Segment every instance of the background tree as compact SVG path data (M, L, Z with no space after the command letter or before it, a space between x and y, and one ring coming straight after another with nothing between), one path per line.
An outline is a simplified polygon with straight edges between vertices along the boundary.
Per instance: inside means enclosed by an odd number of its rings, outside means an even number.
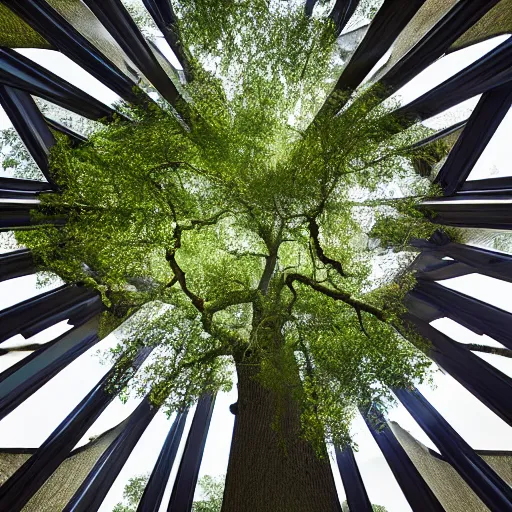
M378 505L373 504L372 507L373 512L387 512L387 510L384 506ZM345 500L342 505L342 512L350 512L347 501Z
M230 388L235 370L239 396L222 511L339 511L339 505L324 442L350 443L350 423L359 405L370 402L389 403L391 386L407 386L427 378L429 363L421 351L398 334L403 296L414 282L413 277L399 272L414 254L405 250L409 237L429 234L433 229L414 208L431 190L429 181L415 174L408 146L425 132L419 127L402 132L397 119L371 99L352 102L337 116L334 105L315 115L336 75L336 49L332 25L323 19L306 18L300 4L261 0L249 2L198 0L176 3L182 37L194 57L194 80L188 87L187 130L164 103L122 107L132 121L119 120L92 133L89 142L73 149L62 139L51 154L51 167L63 193L44 195L37 215L42 222L56 215L68 219L62 228L44 224L31 231L19 232L17 240L31 248L39 265L71 282L81 282L100 291L108 309L103 322L109 328L120 318L132 315L111 358L142 345L155 346L150 361L131 383L131 391L141 395L150 391L153 401L171 412L194 403L202 393ZM386 272L378 272L378 261L386 265Z
M225 476L213 477L209 475L204 475L198 482L201 499L193 502L192 512L219 512L221 510ZM146 474L130 478L124 489L123 496L125 503L118 503L114 508L112 512L136 512L138 506L144 492L145 487L149 479L149 474Z
M123 492L124 503L119 503L113 508L112 512L135 512L142 497L146 485L149 479L149 474L145 474L130 478Z

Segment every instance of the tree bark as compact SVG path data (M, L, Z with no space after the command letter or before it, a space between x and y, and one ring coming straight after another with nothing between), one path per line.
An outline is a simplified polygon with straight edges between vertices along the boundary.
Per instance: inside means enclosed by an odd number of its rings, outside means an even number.
M254 378L259 370L258 366L237 364L238 384L238 404L227 473L222 512L340 512L341 510L328 458L319 458L310 444L300 437L300 411L297 403L291 396L284 400L273 392L265 388ZM278 428L273 427L277 411L280 412Z

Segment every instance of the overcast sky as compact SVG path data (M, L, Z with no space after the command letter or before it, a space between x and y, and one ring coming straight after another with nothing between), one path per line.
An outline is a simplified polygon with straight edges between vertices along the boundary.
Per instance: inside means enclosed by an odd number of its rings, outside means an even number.
M115 336L111 335L76 360L27 400L0 423L1 447L37 447L44 440L109 368L100 362L97 352L115 344ZM435 376L435 389L425 386L419 388L437 409L474 448L512 450L512 429L449 376L439 372ZM403 512L411 510L362 419L357 418L353 426L355 440L359 446L356 458L372 502L386 506L389 512ZM107 512L121 499L123 488L129 478L151 470L171 423L163 413L159 413L143 435L105 500L100 510ZM411 101L466 66L503 41L507 36L502 36L443 58L413 80L398 93L404 103ZM227 407L236 400L236 392L218 395L200 474L218 475L225 472L228 458L233 419ZM21 52L109 105L118 99L117 95L64 56L47 50L25 50ZM512 113L508 114L471 174L470 179L510 175ZM446 281L441 284L476 297L511 312L512 284L477 275L470 275ZM0 310L40 293L35 276L28 276L0 283ZM118 423L132 412L139 400L133 398L123 405L116 398L78 444L84 444L90 436L99 434ZM432 322L435 327L461 342L501 345L493 340L476 335L447 318ZM477 97L426 122L430 127L443 128L467 117L478 101ZM401 405L397 406L388 415L428 447L436 448ZM54 338L69 328L65 321L32 338L28 342L44 342ZM492 355L479 355L508 375L512 377L512 360ZM0 372L28 354L18 353L0 357ZM335 474L341 501L346 498L336 469ZM11 125L0 108L0 129ZM5 346L24 342L20 335L6 342ZM168 500L172 486L168 485L163 504ZM176 468L169 479L172 484ZM1 234L0 243L7 237Z

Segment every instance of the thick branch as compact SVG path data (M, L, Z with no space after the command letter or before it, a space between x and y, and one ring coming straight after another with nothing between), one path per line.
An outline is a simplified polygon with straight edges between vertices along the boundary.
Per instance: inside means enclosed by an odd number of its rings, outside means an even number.
M215 313L223 310L230 306L253 302L257 298L258 290L243 290L237 291L227 292L223 297L213 301L205 303L205 311L212 315Z
M512 358L512 350L506 348L498 347L494 347L490 346L470 343L471 344L459 344L470 351L476 351L486 353L503 356L504 357Z
M182 290L190 299L192 303L200 313L204 311L204 300L192 292L188 287L186 281L186 275L185 273L178 264L175 258L175 253L181 246L181 238L182 228L177 225L174 231L175 244L173 250L166 250L166 259L169 263L174 275Z
M352 298L350 294L334 290L323 285L306 276L294 273L292 274L288 274L286 278L286 283L291 290L293 282L297 281L335 300L341 301L354 308L358 312L364 311L372 315L383 322L388 323L387 315L380 309L363 302L357 299Z
M26 351L31 352L37 350L43 346L43 344L30 344L26 345L23 345L14 347L6 348L0 348L0 356L5 355L12 352L22 352Z
M337 261L326 256L320 244L319 239L319 227L317 222L315 218L309 218L309 230L315 252L319 260L325 265L329 265L337 271L342 277L347 277L343 270L341 263Z
M222 211L207 219L196 219L190 220L190 225L185 226L178 224L174 230L174 248L166 250L166 259L169 263L174 275L172 281L167 285L168 287L172 286L177 282L179 283L182 290L190 299L199 312L204 312L204 299L195 294L188 288L185 273L178 264L175 258L176 251L181 247L181 236L183 231L210 225L214 225L226 211Z

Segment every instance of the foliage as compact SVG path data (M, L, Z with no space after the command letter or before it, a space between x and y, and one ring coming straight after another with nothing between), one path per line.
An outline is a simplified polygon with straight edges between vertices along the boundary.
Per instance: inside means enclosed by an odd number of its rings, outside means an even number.
M130 478L124 489L123 494L124 503L119 503L113 508L112 512L136 512L139 503L142 497L146 485L149 479L149 474L145 474Z
M384 506L372 504L372 508L373 512L387 512L387 510ZM342 512L350 512L347 501L345 500L342 505Z
M389 250L382 246L370 250L370 236L397 243L402 251L410 237L425 234L426 224L414 207L430 192L429 181L413 173L408 146L424 133L420 128L404 131L391 114L372 99L354 102L338 115L329 107L315 114L332 84L334 44L332 24L324 19L307 19L297 4L270 1L236 2L196 0L178 3L181 35L195 57L195 80L188 85L187 130L162 103L122 107L133 121L119 119L91 134L89 142L74 149L62 138L52 152L50 165L63 192L43 196L38 220L64 215L66 226L41 225L38 229L18 233L18 241L31 248L39 265L69 281L80 281L101 291L110 314L119 319L134 314L123 329L123 339L111 355L115 358L143 344L156 347L149 362L131 383L140 396L150 391L154 401L171 412L193 403L203 391L229 388L232 363L257 365L262 384L301 403L304 435L320 447L326 438L341 445L348 441L350 421L359 403L390 401L389 386L405 386L425 378L429 361L412 345L395 332L403 309L401 299L413 283L408 278L395 282L391 272L376 272L375 261ZM400 234L389 235L389 216ZM334 106L342 92L330 95ZM412 253L401 252L402 259L410 261Z
M225 475L214 477L205 474L198 482L202 497L202 499L194 501L192 509L192 512L220 512L222 506L224 487Z
M220 512L223 498L225 475L214 477L206 475L199 479L198 484L202 499L193 501L192 512ZM112 512L136 512L138 506L143 494L149 478L149 474L145 474L130 478L123 492L124 503L118 503L114 508Z

